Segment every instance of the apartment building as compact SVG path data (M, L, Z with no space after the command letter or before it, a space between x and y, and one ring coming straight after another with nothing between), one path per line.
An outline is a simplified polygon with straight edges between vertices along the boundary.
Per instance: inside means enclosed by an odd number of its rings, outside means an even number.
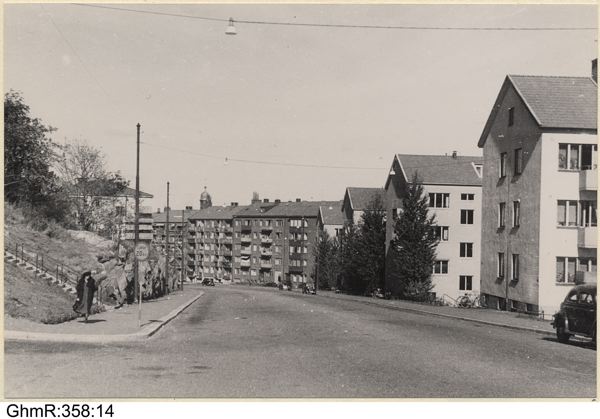
M405 186L413 180L413 175L417 175L428 197L430 213L435 214L437 224L436 231L440 239L437 249L437 258L432 270L433 292L437 298L455 299L468 293L479 294L480 275L479 271L481 246L482 188L482 174L483 158L475 156L460 156L455 153L451 155L417 155L397 154L394 158L385 186L386 224L386 255L389 255L390 243L394 236L394 222L402 211ZM386 288L393 293L398 293L397 284L393 283L389 257L386 269Z
M169 254L172 261L174 261L178 271L181 271L182 261L182 255L186 253L188 244L186 239L188 230L188 220L199 210L193 210L191 206L186 206L186 209L169 209L169 241ZM162 252L166 253L167 243L167 208L165 207L163 212L159 210L152 214L152 244ZM187 271L188 276L191 276L191 272Z
M508 76L504 81L478 143L483 152L485 162L483 177L483 203L481 266L481 294L490 306L505 310L519 310L552 314L573 285L579 282L596 281L597 214L597 86L595 78L583 77Z
M327 232L328 236L333 239L339 237L346 221L342 209L342 205L343 201L339 201L328 205L324 205L320 206L318 220L318 226L321 231Z
M207 278L212 278L219 281L232 281L234 237L233 217L239 212L244 211L247 207L233 203L229 206L219 207L210 206L193 212L188 218L188 224L186 233L187 247L187 262L188 274L200 279Z

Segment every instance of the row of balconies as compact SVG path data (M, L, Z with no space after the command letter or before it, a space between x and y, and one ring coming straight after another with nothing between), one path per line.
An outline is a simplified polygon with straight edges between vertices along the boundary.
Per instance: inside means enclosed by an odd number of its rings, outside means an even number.
M597 175L598 177L597 169L592 169L590 170L582 170L578 173L580 173L580 190L597 191L597 184L598 180Z
M597 248L597 226L591 226L589 227L580 227L578 230L578 247L583 248Z

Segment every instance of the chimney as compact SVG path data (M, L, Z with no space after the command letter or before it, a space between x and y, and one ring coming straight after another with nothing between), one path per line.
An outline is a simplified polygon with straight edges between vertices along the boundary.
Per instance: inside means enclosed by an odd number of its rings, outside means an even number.
M301 202L301 198L296 198L296 202Z
M238 205L238 203L236 202L231 202L231 206L233 207L237 207Z
M265 199L267 198L263 199L263 203L269 203L269 199Z
M457 157L457 151L453 151L452 154L452 158L456 159Z
M192 206L187 206L186 205L185 210L192 210L193 209Z
M275 203L277 204L281 203L281 200L279 199L275 199Z
M593 80L597 83L597 58L592 60L592 76Z

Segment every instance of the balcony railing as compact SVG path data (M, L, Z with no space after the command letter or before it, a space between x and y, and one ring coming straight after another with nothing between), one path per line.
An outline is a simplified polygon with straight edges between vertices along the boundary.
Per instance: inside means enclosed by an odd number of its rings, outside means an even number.
M261 262L260 265L261 269L272 269L273 266L271 262Z
M243 243L248 243L252 241L251 237L241 237L240 241Z
M580 170L580 190L584 190L595 191L597 190L597 175L598 177L597 169L592 169L588 170Z
M583 248L597 248L597 227L581 227L578 231L578 247Z
M273 239L268 237L261 237L261 243L266 243L271 244L273 241Z
M242 248L240 252L243 255L250 255L251 253L251 249L249 248Z
M241 267L247 267L249 268L251 264L250 261L241 261L240 264Z

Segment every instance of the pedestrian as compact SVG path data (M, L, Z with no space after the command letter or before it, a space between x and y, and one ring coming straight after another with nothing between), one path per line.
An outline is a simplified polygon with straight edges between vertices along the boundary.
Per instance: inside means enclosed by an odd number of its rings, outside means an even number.
M90 271L85 271L79 279L76 289L77 293L77 299L73 307L74 311L85 316L85 322L88 323L88 317L91 313L94 295L97 289L94 278L92 276Z

